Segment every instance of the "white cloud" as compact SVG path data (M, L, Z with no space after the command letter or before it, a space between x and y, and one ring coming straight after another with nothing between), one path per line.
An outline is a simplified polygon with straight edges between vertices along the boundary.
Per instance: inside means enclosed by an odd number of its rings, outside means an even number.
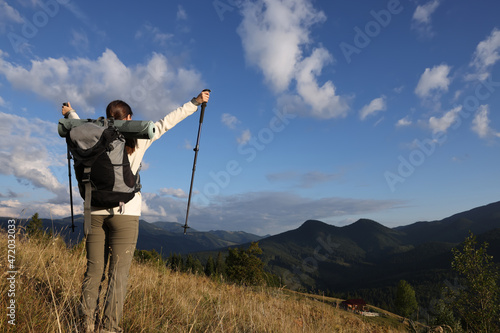
M263 71L265 77L278 92L286 90L294 76L295 66L302 56L301 46L310 43L309 28L314 24L325 20L324 13L316 11L308 1L300 0L287 0L283 1L271 0L263 0L252 2L245 2L242 9L243 19L238 29L246 54L247 59L250 63L255 64Z
M52 201L55 203L68 202L68 188L59 182L50 167L62 165L58 154L48 150L48 147L54 148L58 146L63 147L64 143L57 135L54 130L54 124L37 118L31 119L24 118L16 115L0 112L0 134L3 138L0 142L0 173L6 175L12 175L18 179L21 183L27 183L37 188L45 189L57 196Z
M434 66L433 68L426 68L424 72L421 76L417 85L415 92L418 96L422 98L426 98L430 97L432 93L442 91L446 92L452 80L448 76L452 68L447 65L443 64L438 66Z
M49 217L59 218L66 217L71 215L71 209L69 203L61 204L42 202L30 202L28 205L18 200L0 200L0 216L15 217L15 218L26 219L37 213L42 217ZM74 213L75 215L83 213L83 205L74 205Z
M365 120L368 116L375 114L379 111L383 111L387 109L386 103L386 99L385 95L380 97L373 100L367 105L366 105L361 109L359 113L360 117L361 120Z
M460 97L461 97L464 92L463 90L459 90L455 91L452 101L453 102L454 102L458 101Z
M330 118L344 115L348 108L344 99L336 95L336 89L332 82L328 81L320 86L317 81L323 67L332 62L334 57L323 47L316 47L309 56L304 56L304 49L310 46L313 42L310 36L310 29L314 24L325 21L326 17L324 13L315 9L309 0L260 0L252 2L243 2L241 9L243 19L238 29L242 42L247 62L258 67L262 72L265 79L276 93L287 93L293 80L297 83L297 92L301 99L312 111L311 116L321 118Z
M442 132L446 132L449 127L455 122L459 115L459 113L462 109L462 106L458 106L453 109L449 111L446 112L441 118L431 117L429 120L429 126L433 133Z
M336 89L331 81L327 81L320 87L315 76L319 76L324 65L333 59L326 49L322 48L316 48L310 56L302 60L297 66L296 78L298 95L303 99L305 103L312 107L311 116L322 119L327 119L336 117L345 116L348 109L348 105L343 97L336 95Z
M83 31L77 31L73 30L72 33L72 39L70 43L75 49L81 52L85 52L88 51L89 47L89 42L87 34Z
M394 92L398 94L399 94L404 90L405 86L404 85L400 85L402 86L399 86L393 89Z
M33 92L41 98L51 101L69 100L76 109L92 114L98 107L100 113L111 100L122 99L128 102L133 109L140 109L143 117L158 119L165 115L165 110L173 110L184 102L197 91L200 86L204 86L200 75L196 70L179 67L170 67L167 58L162 55L154 53L147 63L128 67L124 65L113 51L107 49L98 59L92 60L85 58L66 59L62 58L57 59L49 58L42 60L33 60L30 68L25 68L0 58L0 74L4 75L14 88Z
M500 60L500 56L499 52L500 48L500 31L498 28L494 28L488 38L478 44L474 53L473 58L470 65L476 69L476 73L473 75L467 78L472 79L478 78L482 80L486 79L490 75L489 71L492 66Z
M162 195L166 195L178 198L187 198L188 196L182 189L168 188L163 188L159 190L161 196Z
M231 129L235 129L236 125L240 123L240 122L235 116L228 113L225 113L221 115L221 120L224 125Z
M242 122L235 117L235 116L228 113L224 113L221 117L221 121L224 125L230 129L235 130L236 130L237 126ZM243 145L247 143L251 138L251 133L249 129L244 130L240 131L240 136L236 138L237 143L241 145Z
M186 200L179 200L171 196L164 196L146 192L142 192L142 202L141 217L150 221L157 221L180 222L180 221L184 222L186 210ZM194 204L191 208L195 210Z
M462 156L453 156L451 159L452 161L456 163L460 163L464 161L465 161L471 157L467 154L466 154Z
M248 128L247 130L244 130L239 138L237 138L237 140L238 144L243 145L247 143L251 138L251 132Z
M434 33L432 32L431 17L432 15L440 4L440 0L434 0L426 3L427 4L417 6L412 18L412 23L411 27L419 33L420 37L432 37Z
M21 209L23 204L20 201L16 200L3 200L1 201L0 202L0 207L3 208L11 208L15 209L19 211L20 207ZM9 216L10 214L8 215L0 215L3 216Z
M332 218L353 215L370 213L392 209L401 204L400 202L388 200L364 199L357 199L333 197L315 199L305 198L289 192L252 192L231 196L213 198L208 206L197 206L196 196L192 198L194 203L190 212L190 225L199 230L212 230L216 229L229 230L242 230L253 233L263 235L270 233L274 234L296 228L309 219L327 220ZM178 222L183 222L181 217Z
M136 33L135 38L137 39L141 39L145 37L145 36L150 37L153 41L157 43L161 46L166 46L168 41L172 39L174 35L170 33L166 33L161 31L160 28L153 26L148 22L146 22L142 28L138 31Z
M488 105L481 105L476 112L476 113L472 122L472 129L480 138L484 139L494 137L500 137L500 133L496 132L490 127L489 110Z
M422 5L418 5L413 15L412 19L418 23L430 23L431 21L431 16L435 10L436 10L439 5L439 1L438 0L434 0Z
M292 193L282 192L250 192L225 197L221 196L211 198L207 204L200 205L198 195L193 195L193 200L190 208L189 225L198 230L213 230L244 231L261 235L279 233L296 228L309 219L317 219L327 222L333 218L340 217L348 218L352 215L365 214L393 209L399 206L401 202L389 200L365 199L357 199L333 197L316 199L305 198ZM149 193L143 193L143 208L142 217L148 221L167 221L185 223L186 201Z
M178 9L177 14L176 16L178 20L186 20L187 18L187 14L184 8L180 5L178 5Z
M23 19L19 12L14 8L8 4L5 0L0 0L0 16L2 24L9 23L7 22L23 23Z
M185 139L184 142L183 148L187 150L191 150L193 149L193 145L191 143L188 139Z
M10 23L16 23L18 24L23 23L23 19L19 12L14 8L8 4L5 0L0 0L0 32L5 32L6 26Z
M409 117L410 116L407 116L403 118L397 121L399 122L396 123L396 127L404 127L409 126L413 123L412 122Z

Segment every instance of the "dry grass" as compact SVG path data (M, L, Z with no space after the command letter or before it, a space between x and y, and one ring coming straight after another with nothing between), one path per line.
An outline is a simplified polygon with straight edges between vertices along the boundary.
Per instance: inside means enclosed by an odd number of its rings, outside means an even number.
M131 270L129 290L126 300L122 325L126 332L316 332L405 332L404 327L365 318L338 309L330 303L305 297L274 288L250 288L215 282L209 278L171 271L153 264L140 264L134 261ZM76 321L76 311L79 301L81 285L85 266L85 253L82 247L69 250L61 239L55 238L46 240L20 239L17 234L16 245L16 266L18 272L16 278L16 327L7 323L8 318L5 313L0 316L1 330L23 332L77 332ZM8 294L9 284L7 280L7 235L3 230L0 235L0 258L2 277L0 284L1 292L1 307L5 312L9 301Z

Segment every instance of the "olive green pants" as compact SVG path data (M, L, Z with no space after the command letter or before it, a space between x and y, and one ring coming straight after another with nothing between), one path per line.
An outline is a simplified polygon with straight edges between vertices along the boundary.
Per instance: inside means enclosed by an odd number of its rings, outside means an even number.
M92 215L91 231L86 237L87 267L84 277L82 289L82 313L88 322L92 321L109 331L120 331L119 324L122 317L124 302L126 294L130 267L133 257L138 236L139 217L123 215L108 216L100 215ZM105 279L105 271L108 264L108 286L105 294L103 315L100 324L97 313L101 284Z

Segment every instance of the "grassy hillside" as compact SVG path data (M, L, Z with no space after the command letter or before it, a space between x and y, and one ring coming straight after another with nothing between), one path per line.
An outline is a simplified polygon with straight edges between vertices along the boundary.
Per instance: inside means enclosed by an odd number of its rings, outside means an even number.
M405 327L393 318L366 318L338 309L337 300L297 294L281 289L243 287L214 281L209 278L176 272L151 263L143 264L134 261L132 265L129 292L125 304L123 326L126 332L317 332L406 332ZM7 278L9 270L7 253L8 245L7 234L3 229L0 233L0 261L2 270L0 307L4 313L0 317L0 326L7 331L28 332L77 332L75 310L79 302L80 288L85 266L85 249L81 246L69 250L60 238L38 239L27 239L17 233L15 243L15 289ZM15 327L8 323L7 308L11 301L15 300Z

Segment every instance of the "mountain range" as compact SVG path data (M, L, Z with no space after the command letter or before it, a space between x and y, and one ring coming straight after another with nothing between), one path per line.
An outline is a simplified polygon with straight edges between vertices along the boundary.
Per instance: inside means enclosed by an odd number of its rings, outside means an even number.
M230 247L247 247L250 242L258 241L263 253L262 258L268 271L281 277L284 284L289 288L316 292L320 291L339 295L356 294L372 301L374 305L383 305L385 295L392 293L399 280L404 279L421 291L424 298L436 297L443 285L455 279L451 268L452 254L451 249L463 242L470 232L477 236L478 243L489 242L488 252L498 262L500 255L500 201L455 214L442 220L417 222L394 228L389 228L373 220L361 219L347 226L338 227L315 220L305 221L299 228L274 235L264 237L243 232L215 231L202 232L192 229L184 236L181 223L161 222L149 223L141 220L137 248L143 250L155 250L167 257L170 253L189 254L202 259ZM77 232L73 233L69 230L71 219L43 220L44 226L63 236L69 242L75 243L81 240L82 216L77 216L75 221ZM5 224L8 218L0 218L0 224Z
M343 227L337 227L313 220L306 221L299 228L260 240L259 245L263 251L263 259L270 271L283 277L283 282L290 287L319 292L331 292L343 296L355 294L370 300L372 304L382 305L385 294L394 292L398 283L402 278L419 290L423 302L428 302L433 298L438 297L441 289L446 284L455 283L455 275L451 269L452 254L451 249L456 247L468 237L470 232L477 236L478 245L488 242L488 254L493 255L495 262L500 263L500 201L451 216L439 221L419 222L395 228L388 228L377 222L366 219L361 219L354 223Z
M184 229L182 224L173 222L155 222L151 223L140 219L139 224L139 235L137 245L137 249L144 250L154 250L168 257L170 253L183 254L229 247L260 240L264 237L241 231L236 232L219 230L203 232L190 228L185 236ZM67 217L62 219L42 219L44 229L58 235L62 236L68 244L75 244L79 242L83 239L83 215L74 215L75 232L71 231L71 217ZM0 217L0 226L6 229L7 223L10 218ZM18 219L18 225L25 226L28 224L30 218L26 219Z

